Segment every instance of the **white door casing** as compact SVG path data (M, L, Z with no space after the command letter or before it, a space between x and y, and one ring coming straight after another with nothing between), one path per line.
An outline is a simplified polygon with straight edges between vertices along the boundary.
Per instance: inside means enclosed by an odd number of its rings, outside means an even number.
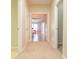
M25 0L18 0L18 50L21 51L23 46L23 40L25 39L24 34L25 36L24 30L25 32L25 22L24 24L25 20Z

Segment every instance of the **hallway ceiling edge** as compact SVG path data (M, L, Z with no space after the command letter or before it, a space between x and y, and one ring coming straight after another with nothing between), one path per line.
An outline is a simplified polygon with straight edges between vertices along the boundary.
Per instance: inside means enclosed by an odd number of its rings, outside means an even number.
M27 0L30 5L33 5L36 4L34 5L39 4L41 5L42 4L48 4L46 5L51 4L51 1L53 0Z

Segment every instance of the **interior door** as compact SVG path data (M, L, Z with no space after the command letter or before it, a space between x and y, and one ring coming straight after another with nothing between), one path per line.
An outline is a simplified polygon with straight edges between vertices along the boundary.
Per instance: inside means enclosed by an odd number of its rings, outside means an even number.
M57 6L58 8L58 48L62 53L63 41L63 0L60 0Z

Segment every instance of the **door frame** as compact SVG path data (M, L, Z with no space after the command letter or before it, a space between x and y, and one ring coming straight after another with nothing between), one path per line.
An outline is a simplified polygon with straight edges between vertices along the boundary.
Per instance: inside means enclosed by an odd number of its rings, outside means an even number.
M32 28L31 30L32 26L32 16L31 18L32 14L46 14L47 16L47 39L45 40L49 41L49 12L30 12L30 41L32 41Z
M18 33L18 51L21 51L23 48L23 42L25 39L24 40L23 35L25 35L24 30L25 32L25 21L26 17L25 19L26 15L26 12L25 14L26 10L25 8L26 8L25 4L26 4L25 0L18 0L18 29L17 27Z

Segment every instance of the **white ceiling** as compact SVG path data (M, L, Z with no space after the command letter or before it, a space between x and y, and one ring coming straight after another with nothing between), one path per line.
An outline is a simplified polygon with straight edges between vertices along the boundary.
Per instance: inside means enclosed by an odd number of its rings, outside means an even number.
M50 4L52 0L28 0L29 4Z

